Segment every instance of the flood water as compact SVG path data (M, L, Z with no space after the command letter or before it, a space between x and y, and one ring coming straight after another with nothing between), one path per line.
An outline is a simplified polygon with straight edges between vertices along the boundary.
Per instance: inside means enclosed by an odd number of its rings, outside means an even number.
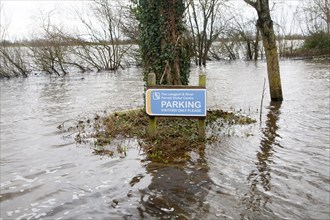
M204 153L190 152L191 160L183 165L160 164L152 163L146 159L136 140L130 139L121 140L128 149L126 158L109 157L94 155L89 145L77 145L70 134L61 132L56 127L64 122L71 122L106 112L139 107L143 105L143 84L140 69L129 69L114 73L91 73L60 78L52 78L41 76L32 76L26 79L1 80L1 219L271 219L330 219L330 213L330 67L329 62L311 61L280 61L284 101L281 103L271 103L267 89L263 103L261 121L259 117L262 92L264 80L267 76L265 62L232 62L210 63L204 71L207 75L207 95L208 107L241 112L256 119L257 123L246 126L233 126L220 133L219 141L206 145ZM191 72L191 84L196 84L200 70L196 69Z

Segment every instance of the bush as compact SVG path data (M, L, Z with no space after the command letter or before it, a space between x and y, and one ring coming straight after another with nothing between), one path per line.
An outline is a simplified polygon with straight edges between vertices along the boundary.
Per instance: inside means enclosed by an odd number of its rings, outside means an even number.
M323 32L320 32L314 33L307 37L305 40L303 48L305 49L309 49L326 50L330 50L330 35L322 31Z

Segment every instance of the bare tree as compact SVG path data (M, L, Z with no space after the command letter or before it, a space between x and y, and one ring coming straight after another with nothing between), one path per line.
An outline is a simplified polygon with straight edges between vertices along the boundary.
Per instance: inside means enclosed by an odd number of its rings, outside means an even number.
M192 39L193 49L193 54L195 58L195 63L200 66L204 65L205 67L208 54L213 42L218 39L219 35L224 28L224 25L218 25L223 23L220 17L221 14L220 9L225 6L224 4L227 0L199 0L197 1L189 0L188 11L187 15Z
M21 76L26 77L30 74L31 70L29 65L28 64L27 59L26 48L21 45L15 45L7 46L9 45L4 45L4 43L0 43L0 78L3 77L9 78L13 76L17 77Z
M121 19L118 20L119 24L119 26L123 35L128 38L128 40L132 43L138 43L139 29L139 23L136 18L134 14L132 12L131 6L126 4L128 3L124 0L123 1L119 0L117 2L119 9L118 11L120 12Z
M265 50L267 64L268 78L269 83L271 100L274 101L282 101L283 99L281 81L280 74L279 61L276 43L276 39L273 27L273 22L271 18L269 4L269 0L243 0L248 4L252 6L257 12L258 16L257 25L259 27L262 37L263 41L263 45Z
M219 60L224 59L234 60L239 59L239 37L236 33L232 32L230 32L223 38L219 38L219 42L214 42L211 47L209 52L211 59Z
M314 33L322 31L326 32L329 36L330 32L330 1L328 0L311 0L313 1L308 1L304 2L301 6L303 13L305 17L305 21L304 23L306 26L308 32L310 33Z
M259 49L260 51L259 44L259 37L260 35L258 26L255 25L255 20L247 19L249 20L247 20L242 17L236 16L233 22L234 22L232 29L232 32L236 33L237 37L239 38L239 42L243 45L245 53L245 58L249 60L253 60L251 59L257 60L259 56Z
M10 25L3 20L0 23L0 78L21 77L19 76L27 77L31 71L26 58L27 58L26 49L23 45L10 43L11 42L6 41L7 30ZM3 7L3 6L1 3L0 8L0 13Z
M91 6L93 16L96 20L91 20L82 16L81 13L79 16L87 31L87 37L81 38L80 36L80 45L73 51L75 55L79 57L81 60L99 71L104 70L116 70L119 68L123 68L122 63L124 56L130 48L130 46L121 44L121 42L124 38L121 25L123 24L121 8L110 4L110 1L106 0L94 0Z
M293 54L294 49L299 47L299 43L296 39L297 36L295 34L299 30L297 29L298 25L297 26L299 19L298 13L299 14L298 10L293 8L289 5L285 3L280 5L279 5L277 9L281 11L281 13L275 13L274 16L274 27L276 34L277 38L279 55L280 57L289 56ZM293 19L287 19L291 17Z
M35 45L30 47L36 70L52 75L54 74L58 76L64 75L68 74L69 60L68 46L66 40L66 35L61 28L51 23L51 16L53 11L48 13L47 18L42 18L42 23L41 27L42 33L41 38L35 40Z

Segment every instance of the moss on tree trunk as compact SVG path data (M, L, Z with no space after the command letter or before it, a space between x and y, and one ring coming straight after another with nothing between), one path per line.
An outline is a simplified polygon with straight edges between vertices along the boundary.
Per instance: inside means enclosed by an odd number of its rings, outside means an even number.
M274 101L282 101L283 99L280 73L279 62L277 49L276 42L276 38L274 33L273 28L272 22L269 14L269 18L265 20L258 19L258 25L261 31L266 58L267 64L268 79L269 83L270 92L271 100Z
M269 4L269 0L258 0L254 1L250 0L243 0L248 4L255 8L258 14L258 18L257 25L260 30L262 36L264 48L265 48L265 52L267 64L268 78L270 91L271 101L282 101L283 99L282 88L281 83L279 63L277 48L276 43L276 37L274 33L273 24L270 14Z

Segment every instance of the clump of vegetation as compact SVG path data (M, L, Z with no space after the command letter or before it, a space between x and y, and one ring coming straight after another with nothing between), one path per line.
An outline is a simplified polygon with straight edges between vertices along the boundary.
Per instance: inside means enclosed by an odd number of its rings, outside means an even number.
M330 51L330 35L322 31L320 32L314 33L307 37L305 40L303 48L305 49L328 50L329 53Z
M152 137L148 135L148 117L143 109L138 109L125 112L114 113L104 117L96 116L93 123L88 119L84 124L80 120L76 127L78 131L76 138L77 143L89 142L92 141L94 146L94 153L100 155L106 155L113 156L115 155L126 156L127 147L120 144L117 140L128 138L133 138L137 139L140 146L150 160L158 162L164 162L179 163L189 160L189 154L192 150L197 151L204 150L205 142L217 139L211 136L217 132L206 132L209 134L204 141L198 138L198 120L189 118L157 117L157 131L156 135ZM213 129L215 124L219 123L220 119L222 124L224 121L230 124L239 124L244 125L253 123L256 121L248 117L231 112L227 112L220 110L208 110L206 121L207 129ZM86 125L90 125L91 129L89 132ZM115 146L109 149L109 145ZM59 128L63 129L63 125Z
M30 66L27 61L24 57L26 57L26 52L25 48L21 47L10 47L5 45L5 43L0 43L0 80L1 78L22 77L26 77L31 73L31 69Z
M291 54L286 54L287 57L302 57L306 58L329 57L330 53L330 35L322 31L318 32L316 32L311 34L305 38L304 43L301 48L300 48L296 50Z
M245 125L251 124L256 122L256 120L238 113L231 112L227 112L222 110L217 109L215 110L209 110L207 114L207 124L211 125L212 124L216 123L219 119L221 119L228 123L228 124Z

